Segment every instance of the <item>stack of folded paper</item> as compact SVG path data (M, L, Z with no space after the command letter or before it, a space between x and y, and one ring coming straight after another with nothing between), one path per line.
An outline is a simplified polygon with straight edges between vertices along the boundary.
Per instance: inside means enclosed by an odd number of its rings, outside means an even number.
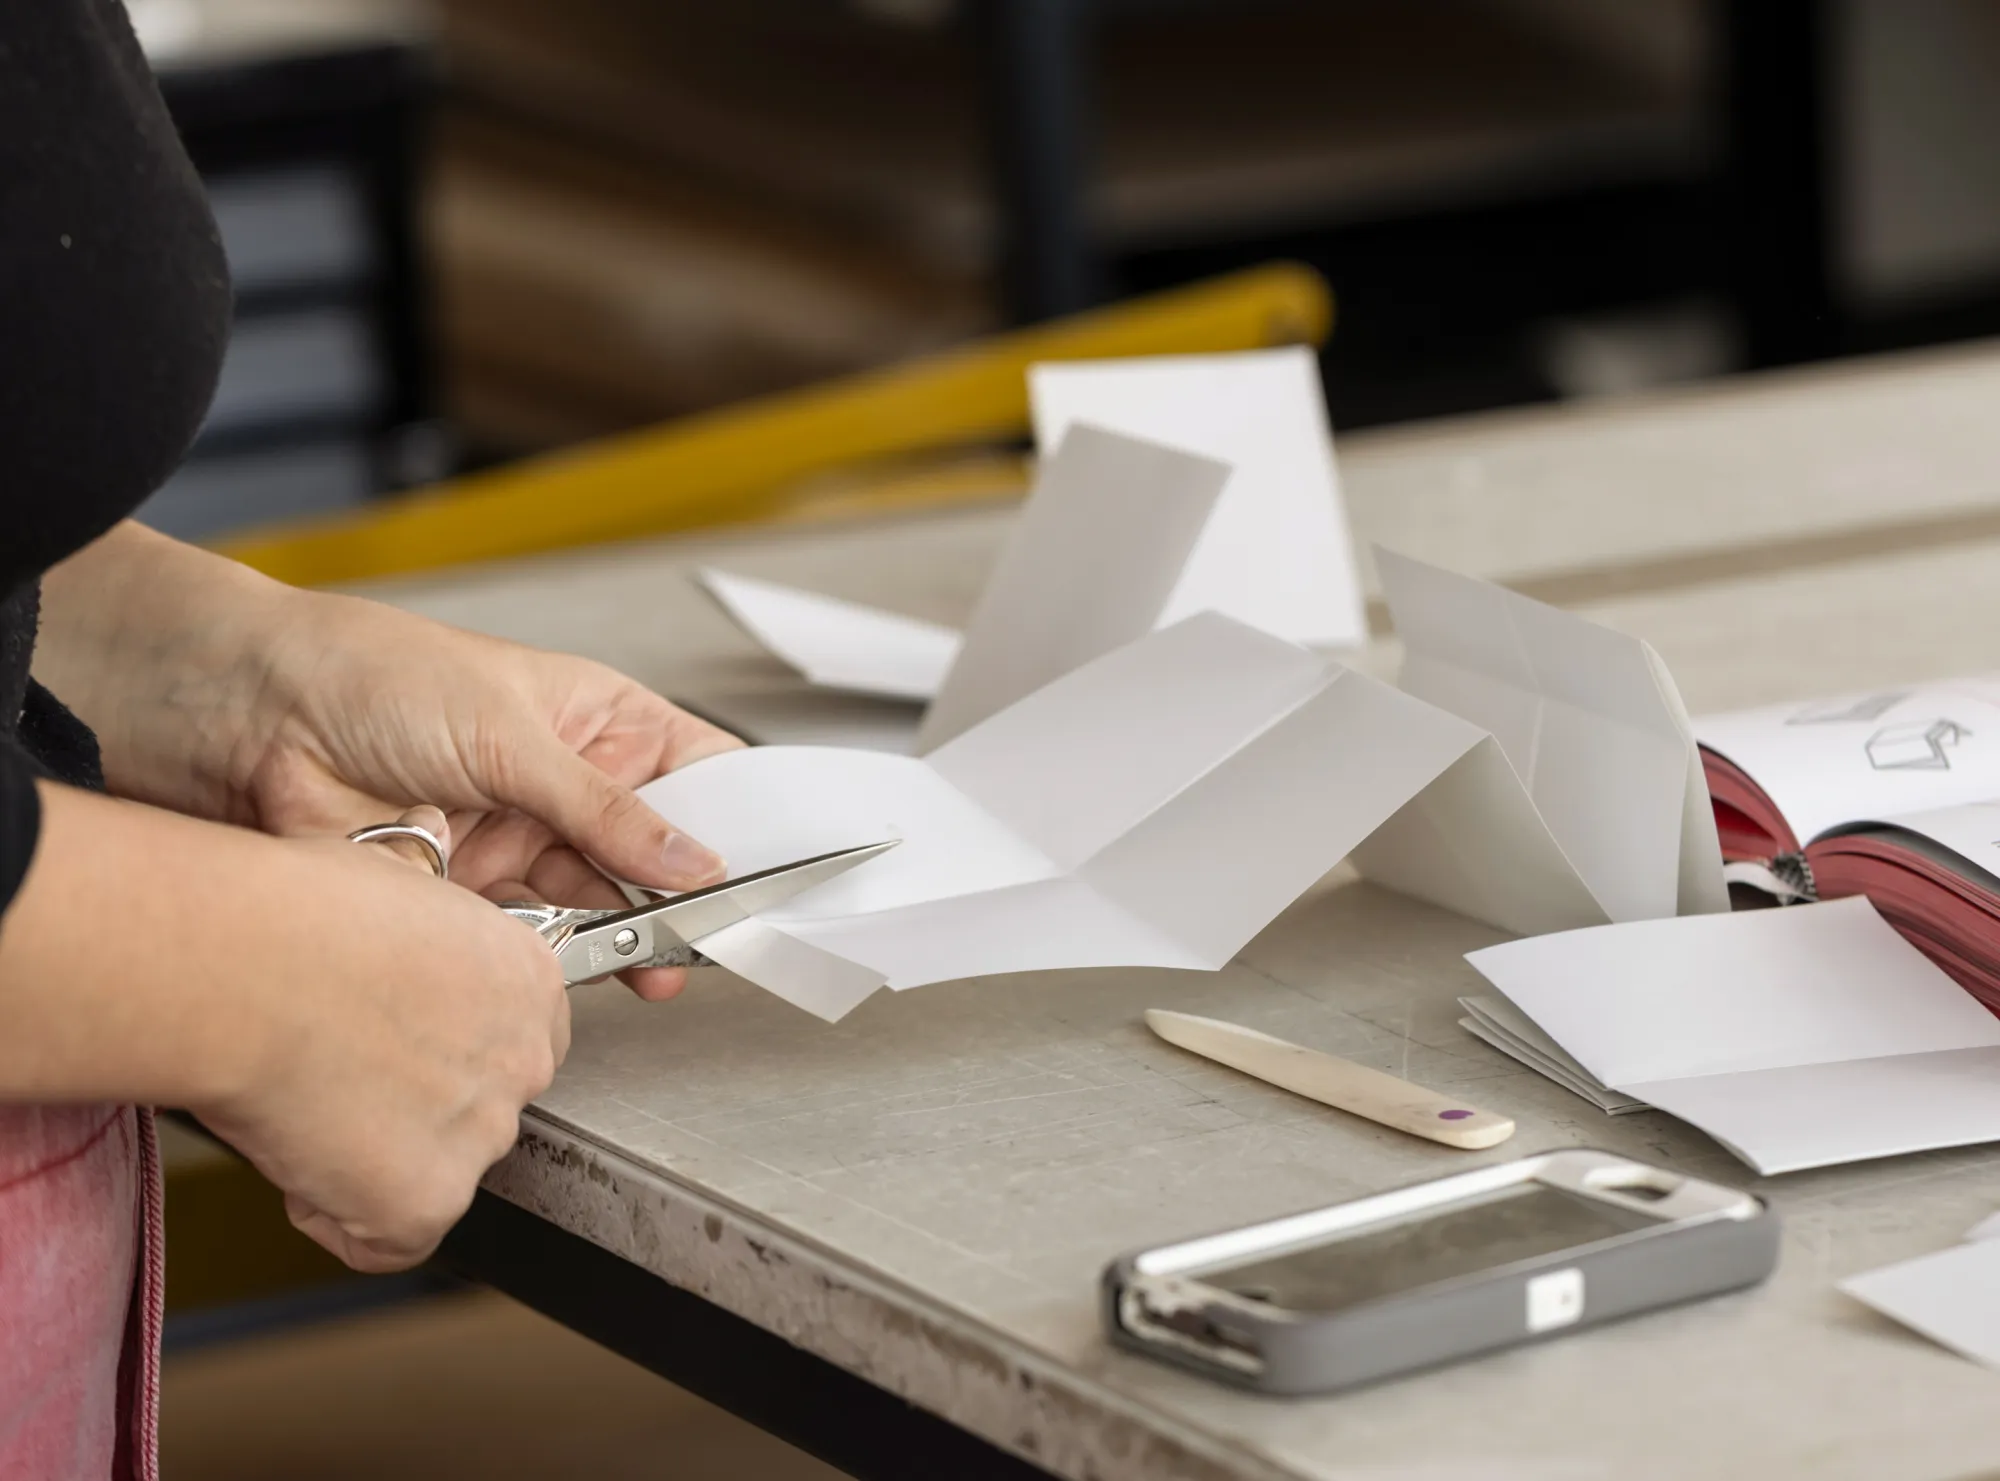
M1608 1111L1655 1107L1699 1126L1760 1172L1771 1173L2000 1139L2000 1019L1981 1007L1859 898L1790 909L1632 923L1521 940L1472 953L1468 959L1506 998L1463 1000L1480 1037Z

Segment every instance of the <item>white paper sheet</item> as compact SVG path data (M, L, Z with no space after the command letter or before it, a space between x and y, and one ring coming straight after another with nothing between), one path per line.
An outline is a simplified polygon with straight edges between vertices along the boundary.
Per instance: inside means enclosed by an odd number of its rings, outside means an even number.
M1696 738L1749 774L1765 791L1803 843L1844 822L2000 798L2000 675L1881 688L1813 702L1779 705L1695 719Z
M1467 960L1600 1082L1698 1125L1761 1172L1772 1173L2000 1138L2000 1022L1887 925L1865 898L1827 904L1623 924L1510 943L1469 954Z
M1467 898L1514 925L1559 923L1595 909L1491 739L1451 714L1218 614L1204 614L1115 651L1050 683L923 758L833 749L763 747L711 757L648 785L640 795L665 817L720 849L740 873L891 836L903 847L775 909L720 944L717 960L821 1016L839 1016L875 981L900 990L934 981L1056 967L1151 966L1214 970L1371 833L1440 849L1443 862L1419 870L1427 884L1468 880ZM760 932L776 932L815 951L789 952Z
M2000 1241L1980 1239L1849 1278L1838 1289L1925 1337L1964 1356L1992 1367L2000 1367Z
M1493 733L1559 843L1610 921L1627 921L1729 909L1712 810L1687 717L1667 669L1646 643L1485 582L1378 549L1375 561L1405 654L1400 687Z
M1113 361L1048 363L1030 368L1029 385L1037 443L1044 454L1059 446L1072 423L1085 422L1219 459L1237 470L1159 620L1164 624L1203 610L1215 610L1302 644L1339 648L1361 647L1367 639L1364 603L1341 495L1315 357L1308 348L1295 347L1233 354L1148 357Z
M973 615L962 646L920 728L916 750L929 751L1063 674L1154 629L1232 474L1227 464L1077 422L1045 462Z
M697 581L764 647L816 685L889 698L924 701L936 693L959 650L962 638L955 629L850 602L709 567L696 572Z

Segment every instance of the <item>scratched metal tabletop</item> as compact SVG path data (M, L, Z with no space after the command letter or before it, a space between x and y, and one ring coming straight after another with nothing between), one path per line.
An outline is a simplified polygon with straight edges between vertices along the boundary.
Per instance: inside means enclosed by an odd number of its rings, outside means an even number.
M1964 1477L2000 1469L2000 1378L1911 1336L1835 1293L1838 1277L1945 1245L2000 1205L2000 1150L1930 1154L1761 1182L1708 1140L1657 1113L1610 1119L1458 1030L1455 997L1480 985L1460 955L1497 938L1489 929L1336 875L1281 918L1220 974L1098 970L971 981L879 996L831 1027L717 972L672 1005L646 1007L612 987L578 989L571 1058L488 1186L507 1198L1062 1476L1124 1478ZM1520 413L1347 439L1340 451L1360 536L1496 578L1647 637L1661 650L1695 711L2000 665L2000 355L1977 350L1761 380L1612 407ZM1333 1399L1283 1402L1238 1395L1108 1348L1096 1324L1097 1271L1122 1250L1543 1149L1587 1143L1765 1192L1787 1220L1784 1260L1768 1287ZM895 723L894 713L808 695L687 583L689 565L704 560L948 620L963 618L1010 516L999 506L930 517L641 544L374 588L390 600L472 627L597 656L698 705L761 705L809 728ZM1489 1153L1455 1153L1315 1106L1159 1044L1138 1021L1152 1005L1229 1018L1392 1070L1517 1118L1517 1137ZM1392 671L1395 645L1385 636L1364 661Z

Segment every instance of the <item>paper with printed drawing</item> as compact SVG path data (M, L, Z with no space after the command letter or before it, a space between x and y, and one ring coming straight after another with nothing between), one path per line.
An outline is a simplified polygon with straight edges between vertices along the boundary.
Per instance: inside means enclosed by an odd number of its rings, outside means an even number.
M1610 921L1625 921L1729 909L1713 812L1690 725L1670 674L1648 644L1505 589L1377 548L1376 564L1405 654L1399 687L1492 732L1549 826Z
M1893 686L1818 701L1786 704L1696 718L1693 730L1699 741L1746 772L1772 800L1802 843L1844 822L2000 798L2000 676L1985 676Z
M2000 1241L1975 1234L1959 1245L1854 1276L1839 1283L1839 1290L1944 1347L1992 1367L2000 1367Z
M833 1018L881 983L899 989L949 979L1061 967L1146 966L1215 970L1363 839L1379 832L1430 842L1439 855L1424 880L1471 881L1464 894L1509 929L1549 929L1595 910L1491 739L1459 719L1376 681L1217 614L1204 614L1114 651L1046 685L922 758L833 749L761 747L714 756L651 783L639 794L662 815L720 850L739 874L883 837L903 839L899 849L702 944L716 960L807 1009Z
M695 579L766 649L816 685L882 697L923 701L936 693L959 651L962 639L955 629L847 601L714 568L700 568Z
M920 726L916 750L929 751L1057 677L1154 629L1232 474L1227 464L1077 422L1044 464L972 616L961 651Z
M1215 610L1304 645L1356 649L1367 642L1365 606L1342 497L1315 354L1305 346L1245 352L1037 364L1028 373L1037 447L1045 454L1059 446L1070 426L1081 421L1218 459L1236 469L1211 521L1158 620L1164 625L1203 610Z
M1467 960L1599 1082L1697 1125L1764 1174L2000 1139L2000 1023L1857 897L1825 904L1631 923L1513 942L1469 954Z

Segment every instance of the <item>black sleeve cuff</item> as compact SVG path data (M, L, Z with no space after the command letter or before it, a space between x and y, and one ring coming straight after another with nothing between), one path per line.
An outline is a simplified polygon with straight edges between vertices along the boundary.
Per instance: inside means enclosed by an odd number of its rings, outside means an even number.
M21 886L31 862L39 835L41 812L35 769L24 755L14 746L0 741L0 912L8 907Z

